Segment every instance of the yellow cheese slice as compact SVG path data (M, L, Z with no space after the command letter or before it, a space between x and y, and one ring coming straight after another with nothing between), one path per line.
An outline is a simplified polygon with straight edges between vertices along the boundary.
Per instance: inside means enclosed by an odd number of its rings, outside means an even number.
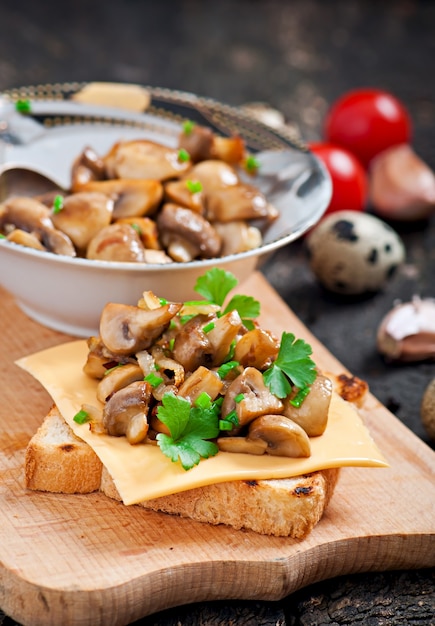
M89 351L85 341L73 341L21 359L16 363L32 375L45 387L65 419L75 433L92 447L110 473L125 504L133 504L141 501L214 483L236 480L286 478L328 468L345 466L388 467L387 462L372 439L355 408L335 394L332 399L326 432L321 436L310 439L312 453L309 458L296 459L264 455L260 456L220 452L214 457L203 460L195 467L187 471L163 455L158 447L148 444L130 445L125 438L94 434L89 430L89 424L78 425L73 419L84 403L99 406L96 397L97 381L87 376L82 369Z

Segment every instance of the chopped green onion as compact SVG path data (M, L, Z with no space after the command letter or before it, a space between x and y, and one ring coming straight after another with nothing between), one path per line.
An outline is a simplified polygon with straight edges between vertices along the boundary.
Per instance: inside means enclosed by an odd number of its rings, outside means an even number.
M230 371L239 366L239 362L237 361L227 361L229 362L223 364L218 368L217 372L218 374L221 379L225 378Z
M175 338L171 338L169 342L169 347L170 351L173 351L175 342Z
M163 306L167 304L168 304L168 300L164 298L159 298L159 302L161 306Z
M236 403L240 403L244 398L245 397L243 393L241 393L237 395L234 399Z
M74 421L79 424L83 424L89 421L90 417L88 413L84 410L80 410L73 418Z
M207 334L215 328L215 323L212 321L211 321L202 328L203 332Z
M0 239L7 239L7 237L3 234L0 233Z
M30 113L31 109L31 101L28 99L19 99L15 104L15 108L17 112L24 113Z
M194 403L195 406L201 408L206 409L210 407L211 405L211 399L208 393L206 392L202 392L196 399Z
M183 148L181 148L178 152L178 160L181 162L186 162L190 160L190 154Z
M201 192L203 188L201 182L192 180L187 180L186 182L186 186L190 192L191 193L193 194Z
M239 420L237 414L235 410L233 410L224 417L225 421L228 421L234 425L237 426L239 425Z
M188 315L184 315L180 316L180 323L183 325L185 325L188 321L194 317L195 317L195 314L192 314Z
M145 377L144 376L144 381L147 382L154 388L160 385L163 381L163 379L152 372Z
M219 429L222 431L229 431L233 429L234 425L231 421L225 420L219 420Z
M64 208L64 197L61 195L56 195L53 201L53 213L57 214L58 213Z
M191 120L186 120L183 124L182 126L184 134L186 135L190 135L192 132L195 126L195 123Z
M308 386L299 390L295 396L290 400L290 404L295 407L299 408L310 391L310 387Z
M108 375L109 373L118 368L123 367L124 364L120 363L118 363L118 364L108 369L104 372L104 376Z
M258 160L255 156L251 155L246 158L245 165L246 170L250 173L255 174L259 168L260 165Z
M169 326L169 329L172 330L176 329L177 327L177 322L176 324L175 320L171 319Z
M133 223L130 224L133 229L140 235L142 234L142 231L139 225L138 224L133 222Z

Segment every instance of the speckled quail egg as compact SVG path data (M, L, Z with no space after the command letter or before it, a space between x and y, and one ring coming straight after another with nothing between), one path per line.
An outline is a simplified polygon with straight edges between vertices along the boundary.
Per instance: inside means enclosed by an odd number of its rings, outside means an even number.
M378 291L383 288L405 258L405 248L399 235L387 224L371 214L352 211L340 211L325 217L311 232L306 241L308 250L310 267L320 283L332 292L349 295L355 295Z

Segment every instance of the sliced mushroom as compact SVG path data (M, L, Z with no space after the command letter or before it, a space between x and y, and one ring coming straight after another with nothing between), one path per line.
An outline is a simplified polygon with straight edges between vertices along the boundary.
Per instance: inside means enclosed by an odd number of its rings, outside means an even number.
M127 217L140 217L146 215L151 215L155 213L163 197L163 188L161 183L157 180L139 180L117 179L115 180L108 180L91 182L83 186L82 190L102 193L111 198L114 202L113 215L114 220Z
M122 355L117 355L109 351L102 341L100 337L91 336L87 341L89 351L85 365L83 367L83 371L92 378L99 379L103 378L106 374L108 370L119 364L131 363L135 361L131 357Z
M135 229L141 240L145 249L160 251L161 247L158 237L158 232L156 222L152 219L148 217L127 217L115 220L117 224L127 224Z
M103 159L105 164L106 173L109 178L120 178L145 179L162 181L173 178L179 177L187 172L191 167L190 160L179 159L179 150L175 149L147 140L133 140L116 143Z
M100 381L98 385L96 394L99 401L103 403L107 401L116 391L129 385L133 382L143 380L144 376L142 370L139 365L131 364L126 364L117 366L107 371L104 377Z
M267 369L277 357L279 350L280 343L278 339L274 337L271 333L259 328L256 328L245 333L238 341L235 348L234 359L245 367L251 366L261 370Z
M256 455L264 455L268 446L267 442L262 439L249 439L248 437L234 436L229 436L227 437L219 437L217 440L217 444L220 450L224 452L237 453L244 453Z
M220 236L222 240L221 256L225 256L251 250L260 247L262 243L262 236L261 232L257 227L251 226L244 220L236 220L236 221L224 223L217 222L213 223L214 228Z
M200 182L189 179L185 180L177 180L166 183L164 190L165 200L172 203L182 206L202 215L205 211L204 202L204 196L202 189L199 191L191 191L195 188L195 184Z
M267 414L277 414L281 412L283 408L283 404L277 397L273 395L265 384L261 372L253 367L247 367L229 386L222 404L221 413L223 419L234 410L236 412L240 425L231 431L231 435L238 434L243 427L258 417ZM241 396L244 396L238 401L235 399Z
M291 404L292 395L287 398L284 402L284 409L283 414L287 417L291 419L304 429L309 437L319 436L323 434L327 425L329 408L331 400L333 387L332 382L329 378L321 374L318 374L308 394L300 406L296 407Z
M172 238L181 239L185 241L192 246L192 258L199 256L202 258L212 258L218 256L221 248L221 238L211 224L204 218L200 215L186 208L173 204L167 203L163 207L157 218L157 224L163 244L168 247L168 252L172 256L169 249Z
M134 228L127 224L123 224L113 223L101 229L90 241L87 248L86 256L88 259L121 262L145 262L145 257L144 248L141 240L138 234Z
M215 400L223 388L223 383L215 371L214 372L203 366L201 366L189 376L180 387L178 391L178 395L187 399L193 404L200 394L204 392L210 396L211 400Z
M182 364L186 372L192 372L202 365L207 366L211 366L214 356L214 350L207 335L202 329L205 324L211 318L203 315L197 315L183 325L175 337L172 351L175 360Z
M290 419L282 415L263 415L252 422L249 427L248 438L255 441L259 439L265 441L267 445L266 453L275 456L282 456L295 458L304 457L309 457L311 454L311 448L309 439L304 429Z
M149 348L168 326L171 320L180 309L182 305L177 303L169 303L157 309L147 311L135 306L112 303L108 303L103 309L100 320L100 335L103 342L110 351L118 355L128 355Z
M243 323L237 310L233 310L220 317L216 317L213 322L214 326L207 334L207 336L211 344L214 353L213 358L212 365L220 365L229 354L232 343L243 326Z
M188 177L192 179L197 180L201 183L204 191L207 195L212 192L239 184L239 178L237 173L232 166L216 159L206 160L195 165L189 173Z
M221 137L215 134L213 143L211 156L212 158L219 159L227 163L234 164L242 163L246 153L245 144L243 140L240 136L226 137Z
M191 127L185 127L179 136L178 144L180 149L185 149L189 154L194 163L212 158L212 152L214 141L214 135L212 129L196 124Z
M64 197L62 207L60 211L51 213L51 218L55 227L67 234L74 244L80 251L84 251L92 238L103 228L109 225L112 219L113 205L113 201L103 194L94 192L79 192Z
M73 257L76 256L76 251L72 242L68 236L55 228L50 216L50 210L42 203L32 198L16 196L8 200L0 206L0 231L7 235L17 228L33 234L39 239L44 247L48 250L55 253Z
M23 230L17 228L10 232L7 236L8 241L21 245L42 251L46 249L41 243L39 238L33 233L30 233Z
M136 444L145 440L149 429L147 418L151 396L151 386L145 381L134 382L114 393L104 405L103 414L103 423L109 435L118 436L126 435L128 441L132 444Z
M216 221L225 223L237 220L251 220L261 218L266 218L268 215L268 203L264 195L256 187L249 185L240 183L240 184L221 189L217 189L212 192L207 194L206 203L206 217L212 222Z
M79 191L83 186L91 181L104 179L105 173L104 162L91 147L87 146L73 163L71 175L71 187L72 191Z
M165 355L164 350L159 346L154 345L150 351L155 363L158 367L159 374L164 376L167 381L171 381L175 386L179 387L184 382L185 374L183 366L175 360Z

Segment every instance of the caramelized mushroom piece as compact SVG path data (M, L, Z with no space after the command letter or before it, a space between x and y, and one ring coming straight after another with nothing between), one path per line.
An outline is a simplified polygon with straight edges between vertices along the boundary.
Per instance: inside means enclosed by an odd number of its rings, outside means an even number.
M127 386L136 381L143 380L144 376L142 370L138 365L131 364L122 365L116 366L110 370L108 370L97 386L97 390L96 394L99 401L103 403L117 391Z
M71 188L73 192L80 190L83 186L91 181L104 179L105 173L104 162L91 147L87 146L74 162L72 167L71 178Z
M245 156L246 151L245 148L245 144L243 140L240 136L226 137L222 137L215 135L213 143L211 157L219 159L227 163L233 164L237 164L242 162Z
M262 439L249 439L248 437L236 436L229 436L227 437L219 437L217 440L217 445L221 451L233 453L244 453L256 455L264 455L268 447L267 442Z
M194 163L212 158L212 153L214 141L214 135L212 129L196 124L195 124L190 128L184 128L180 134L178 144L180 149L185 149L189 154Z
M31 233L40 240L45 249L54 253L73 257L76 256L76 251L72 242L68 236L55 228L50 216L50 210L43 203L31 198L17 196L10 199L0 205L0 229L6 236L12 232L15 228Z
M20 245L43 251L46 250L36 235L17 228L7 235L7 240Z
M236 220L249 220L261 218L266 218L268 215L268 203L264 195L256 187L249 185L240 183L240 184L214 190L207 194L206 203L206 213L207 219L224 223Z
M134 228L139 236L145 248L151 250L162 250L158 238L158 230L155 221L147 217L124 217L126 218L117 219L116 224L127 224Z
M163 197L163 188L161 184L158 180L137 180L118 179L114 180L108 180L91 182L84 186L83 190L88 191L92 191L104 194L112 199L114 203L113 212L113 219L117 219L129 217L137 217L154 214L158 207Z
M200 366L197 370L190 375L179 388L178 395L187 399L188 399L192 405L201 393L206 392L213 401L218 395L223 387L223 383L217 373L210 370L204 366Z
M149 429L147 418L151 396L151 387L146 381L137 381L121 389L112 395L109 400L105 403L103 411L103 423L109 435L118 436L125 435L130 444L136 444L145 440Z
M165 184L164 192L165 198L168 202L182 206L202 215L205 211L204 204L204 194L202 190L202 184L189 178L185 180L180 180L170 181ZM195 185L197 182L201 186L201 190L195 192Z
M277 357L280 344L279 340L272 336L271 333L259 328L256 328L245 333L238 341L235 348L234 359L245 367L251 366L261 370L267 369Z
M203 327L210 317L202 315L196 315L181 327L180 331L176 334L172 351L175 359L184 366L185 371L192 372L202 365L206 366L212 364L213 360L214 351L207 334L203 331Z
M123 224L113 223L101 229L90 241L87 248L86 257L89 259L121 262L145 262L144 248L141 240L138 234L134 228L127 224Z
M179 150L175 149L144 139L116 143L105 157L103 158L108 178L147 179L161 181L179 177L186 173L191 167L190 160L179 159Z
M212 159L196 164L189 173L188 178L199 181L202 185L205 195L218 190L237 185L240 181L236 171L232 166L216 159Z
M51 218L54 226L68 235L78 250L85 251L88 244L93 237L99 233L101 229L109 225L112 219L113 203L107 196L100 193L90 192L79 192L64 197L61 210L58 212L52 211Z
M236 411L239 422L239 426L232 429L231 434L238 434L243 427L258 417L267 414L277 414L281 412L283 408L283 404L277 397L273 395L265 384L261 372L253 367L247 367L229 386L222 404L221 413L223 419L233 411ZM243 396L241 400L236 403L236 397Z
M221 248L221 238L211 224L204 218L200 215L188 209L169 203L164 205L157 218L157 224L162 242L167 249L169 255L177 261L188 261L198 256L202 258L212 258L218 256ZM179 247L181 242L185 242L186 257L181 259L181 253L177 253L173 246L174 241Z
M168 303L155 310L145 310L135 306L112 303L108 303L103 309L100 320L100 334L102 342L112 352L117 355L128 355L149 348L168 326L171 320L180 309L182 305L177 303Z
M220 317L214 318L216 319L212 322L215 326L206 334L214 352L212 364L216 366L221 364L230 351L231 345L233 341L243 326L243 323L237 310L233 310Z
M222 240L221 256L225 256L251 250L260 247L262 243L262 236L261 232L257 227L249 225L243 220L238 220L225 223L215 222L213 225L216 231L220 236Z
M333 387L331 380L322 374L318 374L308 394L300 406L296 407L291 404L292 395L284 400L284 409L283 414L287 417L291 419L304 429L309 437L319 436L323 434L327 425L329 408L331 400Z
M266 442L267 446L266 453L275 456L281 456L297 458L302 457L309 457L311 453L310 441L304 429L290 419L282 415L271 414L259 417L250 423L248 434L248 438L254 441L260 439Z

